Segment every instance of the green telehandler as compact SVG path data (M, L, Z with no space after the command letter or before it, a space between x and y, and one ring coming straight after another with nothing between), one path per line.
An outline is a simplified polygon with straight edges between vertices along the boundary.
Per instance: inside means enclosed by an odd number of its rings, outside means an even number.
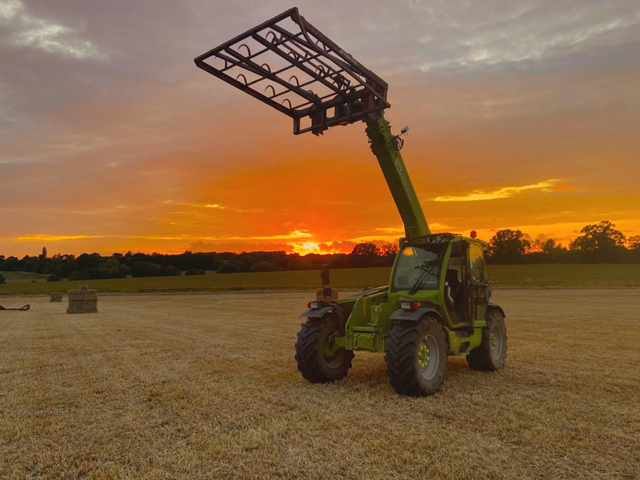
M405 236L399 240L399 250L393 266L389 285L367 289L343 300L330 286L328 270L322 272L322 287L300 316L306 319L297 337L295 358L303 377L312 383L329 383L346 377L356 351L384 352L390 384L398 393L411 396L425 396L438 392L444 380L448 355L465 356L471 369L494 372L504 366L507 350L505 315L502 307L490 302L491 292L485 260L486 243L476 238L475 231L468 237L453 233L431 233L400 152L409 127L403 128L400 135L393 135L383 111L390 107L387 98L388 84L301 17L297 8L293 8L195 58L197 66L292 118L294 135L310 132L318 136L331 127L364 121L371 148L378 161L404 224Z

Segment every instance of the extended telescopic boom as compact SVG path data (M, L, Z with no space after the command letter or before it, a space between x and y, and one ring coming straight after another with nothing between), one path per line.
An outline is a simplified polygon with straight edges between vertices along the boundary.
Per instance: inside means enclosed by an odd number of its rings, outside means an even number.
M373 152L377 158L404 224L407 237L428 235L430 231L400 152L401 141L391 133L389 123L384 119L383 110L391 106L387 101L388 84L301 17L297 8L293 8L195 58L197 66L292 118L294 125L294 134L309 132L319 135L330 127L364 121Z

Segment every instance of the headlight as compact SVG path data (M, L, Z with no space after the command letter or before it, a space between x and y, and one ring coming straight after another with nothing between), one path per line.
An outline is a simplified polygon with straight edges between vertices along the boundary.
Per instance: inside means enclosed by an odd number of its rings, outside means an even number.
M319 309L321 305L320 306L320 302L316 301L312 301L307 304L308 308L313 309Z

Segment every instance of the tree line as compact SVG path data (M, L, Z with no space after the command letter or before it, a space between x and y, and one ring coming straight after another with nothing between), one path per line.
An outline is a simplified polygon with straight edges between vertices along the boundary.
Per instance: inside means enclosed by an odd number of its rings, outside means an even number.
M532 240L530 236L519 230L513 230L507 229L498 231L491 239L489 245L489 261L493 263L509 264L526 263L633 263L640 262L640 236L632 236L628 238L609 221L602 221L597 224L588 225L581 229L580 234L566 246L561 244L552 238Z
M196 253L189 251L179 254L116 253L107 257L96 253L78 255L59 255L47 256L46 247L40 255L20 258L0 255L0 271L23 271L48 275L50 282L65 279L80 280L122 278L129 276L136 277L190 275L204 274L207 270L222 273L261 272L318 269L324 264L333 269L384 266L391 266L398 250L396 245L387 244L380 247L370 243L360 243L348 254L310 254L303 256L282 251L272 252L245 252L241 253L219 252ZM493 263L607 263L640 262L640 235L627 238L610 222L604 221L597 224L584 226L578 237L567 246L562 245L552 238L533 240L520 230L501 229L489 241L488 262Z
M124 278L128 276L137 277L168 276L204 274L207 270L222 273L260 272L317 269L326 264L332 269L383 266L391 266L397 252L397 245L384 245L380 247L370 243L362 243L355 246L351 254L310 254L303 256L282 251L270 252L244 252L240 253L222 252L195 253L190 251L179 254L116 253L110 256L103 256L97 253L83 254L78 256L57 254L49 257L44 248L42 254L35 256L26 256L20 259L13 256L7 257L0 255L0 271L22 271L49 275L50 282L64 279L79 280Z

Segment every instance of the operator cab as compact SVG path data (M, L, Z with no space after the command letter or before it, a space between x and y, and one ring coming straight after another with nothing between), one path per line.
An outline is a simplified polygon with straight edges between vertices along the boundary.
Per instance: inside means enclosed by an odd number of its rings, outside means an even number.
M391 290L412 295L425 291L439 291L442 285L442 303L448 314L452 324L463 326L470 325L475 320L480 320L484 318L491 292L489 285L484 253L486 246L482 241L450 234L428 236L405 243L399 252L392 279Z

